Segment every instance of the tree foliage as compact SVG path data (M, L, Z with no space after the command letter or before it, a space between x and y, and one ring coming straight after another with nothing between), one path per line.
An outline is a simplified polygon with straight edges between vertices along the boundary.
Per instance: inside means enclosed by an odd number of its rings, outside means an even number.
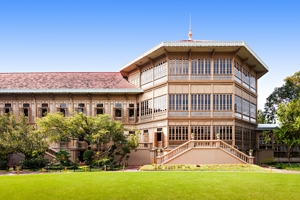
M260 108L257 113L257 120L258 124L266 124L267 122L267 121L263 112Z
M277 118L276 115L276 111L280 103L286 103L290 102L294 99L299 99L300 97L300 70L293 75L285 78L283 86L274 89L274 90L269 96L266 100L267 100L265 104L264 111L265 118L267 123L276 123Z
M288 103L282 103L280 104L276 113L278 117L279 125L279 129L275 129L273 132L276 139L276 140L285 144L287 148L286 147L287 152L287 156L290 157L290 153L293 148L296 144L300 144L300 99L295 99Z
M139 131L131 130L131 133L136 132L136 134L132 134L124 135L125 128L122 122L112 120L110 116L106 115L88 116L83 113L78 113L74 112L71 116L65 117L59 113L51 113L47 114L44 118L37 119L37 124L41 132L46 134L48 138L52 141L56 142L60 140L65 141L71 138L80 138L85 140L88 144L90 149L91 146L96 147L98 153L96 155L96 159L101 159L104 155L114 159L115 161L120 163L124 158L127 159L129 158L129 154L131 150L136 150L138 143L139 135ZM108 150L104 153L99 154L100 150L104 150L106 145L110 145L109 146Z
M38 133L33 125L29 124L28 118L23 115L22 114L17 121L15 117L12 113L8 114L0 115L0 159L7 159L10 154L17 153L23 153L26 159L30 159L38 156L44 153L48 148L48 144L46 141L45 135Z
M48 113L45 117L36 119L37 126L39 127L39 132L46 135L48 139L52 142L63 141L68 141L71 136L71 130L69 127L68 118L64 117L62 113Z

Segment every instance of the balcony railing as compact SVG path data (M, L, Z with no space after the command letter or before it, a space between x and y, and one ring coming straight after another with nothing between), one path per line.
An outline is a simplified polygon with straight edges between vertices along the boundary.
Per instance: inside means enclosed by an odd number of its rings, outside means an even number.
M191 80L210 80L211 79L211 75L210 74L206 75L200 74L191 74Z
M169 80L188 80L189 79L189 75L188 74L184 75L176 75L172 74L174 75L169 75Z

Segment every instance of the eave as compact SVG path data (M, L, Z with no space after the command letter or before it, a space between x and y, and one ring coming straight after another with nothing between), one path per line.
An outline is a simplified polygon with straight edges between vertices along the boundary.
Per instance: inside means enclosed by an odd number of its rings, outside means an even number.
M0 94L4 94L15 93L15 94L19 93L23 94L42 93L82 93L88 93L92 94L93 93L100 94L115 93L119 93L136 94L143 93L143 89L140 88L116 89L74 89L61 88L63 89L0 89Z
M137 68L137 66L142 65L149 61L149 58L153 59L167 52L191 52L189 53L198 52L209 52L213 53L222 52L230 52L234 53L242 59L257 72L259 78L268 72L268 67L255 53L245 42L241 41L201 41L194 40L190 41L165 42L163 42L157 45L139 56L120 68L120 73L125 74Z

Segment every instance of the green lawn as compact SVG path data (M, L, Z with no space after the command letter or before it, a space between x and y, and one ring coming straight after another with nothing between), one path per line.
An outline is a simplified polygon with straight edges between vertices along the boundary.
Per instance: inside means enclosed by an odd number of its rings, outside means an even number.
M169 199L193 199L191 200L200 199L260 199L276 199L283 200L287 199L291 200L300 198L300 192L299 188L300 182L300 174L285 174L261 172L209 172L189 171L175 172L172 171L168 172L94 172L72 173L44 174L12 176L0 176L0 199L10 200L17 199L28 200L35 199L39 200L46 199L51 199L55 200L64 199L78 199L82 200L89 199L108 199L112 200L119 199L140 200L149 199L153 200L160 199L164 200Z

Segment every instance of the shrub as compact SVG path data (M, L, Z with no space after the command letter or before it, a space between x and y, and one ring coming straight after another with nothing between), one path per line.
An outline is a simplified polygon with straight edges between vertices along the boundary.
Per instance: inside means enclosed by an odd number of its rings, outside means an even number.
M93 160L94 152L91 150L87 150L83 153L83 157L86 163L86 164L91 165Z
M70 166L70 162L69 158L71 157L68 151L66 150L61 150L53 154L56 156L57 160L60 164L60 165L65 166Z
M275 163L274 161L274 158L273 157L269 157L264 159L260 162L262 163L260 164L271 165Z
M20 161L19 165L20 165L22 169L31 169L42 168L46 166L49 162L49 160L42 158L32 158L34 159L29 159L21 161Z
M4 160L0 160L0 170L6 170L8 165L8 162Z

